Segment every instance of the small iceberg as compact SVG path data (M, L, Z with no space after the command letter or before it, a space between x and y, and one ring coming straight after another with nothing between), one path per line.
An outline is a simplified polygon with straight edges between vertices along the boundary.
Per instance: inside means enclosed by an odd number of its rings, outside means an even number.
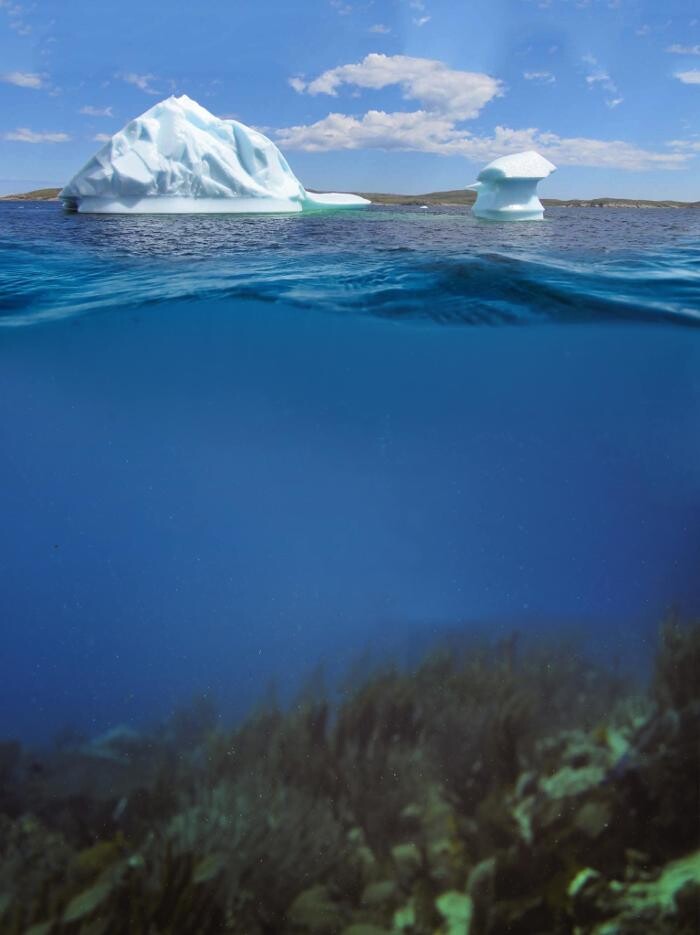
M307 191L293 173L278 147L261 133L235 120L219 119L187 96L167 98L131 121L108 141L58 194L66 209L86 213L291 213L328 208L356 207L369 204L368 200L356 195L335 193L317 194Z
M477 182L467 187L477 192L476 201L472 208L474 215L480 218L500 220L538 220L543 218L544 208L537 195L537 184L557 169L554 165L535 151L524 152L500 157L490 163L479 173Z

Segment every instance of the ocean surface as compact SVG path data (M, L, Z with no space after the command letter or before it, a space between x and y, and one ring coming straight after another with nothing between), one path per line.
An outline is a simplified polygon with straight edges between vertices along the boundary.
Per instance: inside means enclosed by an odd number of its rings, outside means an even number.
M444 633L465 629L501 639L514 630L533 636L575 632L601 660L644 670L662 617L674 605L687 617L700 611L700 211L550 208L543 223L477 223L464 208L394 208L298 217L95 217L64 214L58 204L4 203L0 212L0 736L43 742L67 726L94 735L116 724L148 725L200 692L228 711L243 712L275 683L288 694L321 662L333 679L366 653L405 657Z

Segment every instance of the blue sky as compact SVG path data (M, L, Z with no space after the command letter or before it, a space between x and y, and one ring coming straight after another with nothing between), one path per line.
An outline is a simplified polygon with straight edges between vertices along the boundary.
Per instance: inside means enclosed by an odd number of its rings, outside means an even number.
M281 146L297 175L310 188L416 192L461 187L472 181L479 167L499 154L536 147L560 168L543 187L544 194L564 197L606 195L700 200L700 8L692 0L459 0L267 0L210 0L200 5L180 0L121 0L115 4L88 0L0 0L0 190L6 192L68 181L108 135L170 93L186 93L216 114L234 117L263 130Z

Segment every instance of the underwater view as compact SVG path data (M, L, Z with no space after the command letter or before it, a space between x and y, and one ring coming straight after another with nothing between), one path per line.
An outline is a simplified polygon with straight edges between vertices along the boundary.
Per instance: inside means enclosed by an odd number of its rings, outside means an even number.
M700 213L697 209L548 207L543 222L510 224L477 220L464 206L376 205L350 212L260 216L76 214L53 202L0 202L0 608L3 624L0 694L0 931L5 935L274 935L631 935L700 932Z

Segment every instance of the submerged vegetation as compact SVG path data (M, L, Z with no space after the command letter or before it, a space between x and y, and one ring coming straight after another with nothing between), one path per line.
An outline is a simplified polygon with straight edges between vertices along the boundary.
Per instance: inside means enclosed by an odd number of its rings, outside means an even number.
M700 722L700 627L670 620L662 628L652 687L643 692L570 649L546 647L519 650L515 639L491 648L454 649L431 654L410 672L387 666L342 689L335 700L310 689L287 711L270 702L233 729L222 729L210 705L202 700L149 734L118 728L90 741L64 736L50 752L39 754L10 741L0 745L0 931L9 935L96 935L198 933L321 935L485 935L570 932L609 935L697 932L700 861L698 849L698 782Z

